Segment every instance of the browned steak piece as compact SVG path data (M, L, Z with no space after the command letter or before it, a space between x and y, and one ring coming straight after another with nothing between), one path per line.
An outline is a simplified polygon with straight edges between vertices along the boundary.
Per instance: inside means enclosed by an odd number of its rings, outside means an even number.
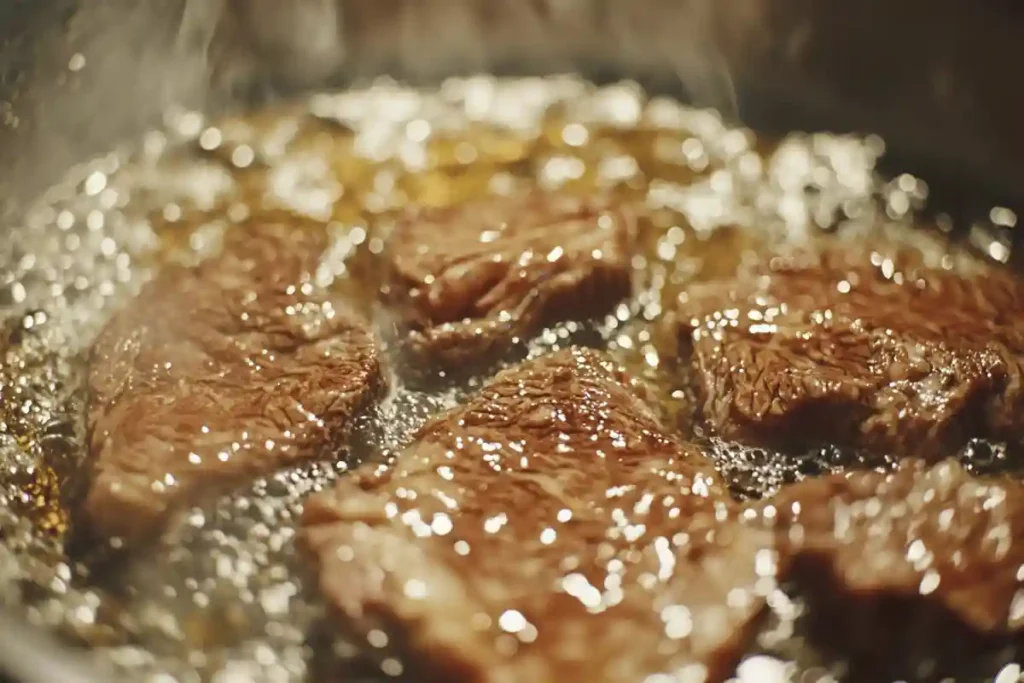
M367 466L307 503L301 536L317 565L321 590L346 624L366 624L386 629L391 643L405 643L401 659L418 680L455 682L658 681L646 675L683 675L669 680L722 680L742 653L774 579L774 558L766 535L736 523L713 470L700 453L666 435L630 381L604 354L573 348L503 371L470 402L426 425L389 471Z
M730 280L697 287L681 296L680 310L682 353L691 355L706 420L725 438L758 443L805 445L822 442L850 445L881 452L937 458L961 447L969 437L1019 438L1022 433L1022 359L1024 355L1024 286L1010 275L986 269L967 277L939 267L926 267L909 250L888 245L868 246L824 243L819 249L804 249L776 256Z
M809 594L817 637L828 638L866 665L871 658L919 652L941 660L945 648L978 656L962 643L969 638L1009 639L1024 635L1024 488L1017 482L973 477L952 460L929 466L919 459L906 459L895 473L856 472L808 480L783 489L775 498L758 505L762 517L774 522L781 561L791 567L792 578Z
M631 257L636 235L634 218L626 211L602 199L581 199L569 195L534 192L507 197L493 197L449 208L416 209L399 222L388 239L385 258L389 271L386 296L411 332L413 347L434 357L435 361L455 363L484 356L512 342L515 337L532 335L548 324L569 320L583 320L607 312L631 292Z
M206 490L218 490L314 456L346 434L356 411L369 401L382 382L375 339L363 321L314 284L312 277L328 239L323 233L269 225L230 232L221 253L192 268L168 267L110 322L94 345L89 379L92 394L88 420L94 471L84 508L87 526L96 533L129 539L158 532L168 511L193 501Z

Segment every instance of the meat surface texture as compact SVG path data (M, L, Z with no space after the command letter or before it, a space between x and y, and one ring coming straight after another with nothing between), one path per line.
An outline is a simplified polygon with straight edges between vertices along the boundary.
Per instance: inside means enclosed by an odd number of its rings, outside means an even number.
M506 370L461 407L428 423L390 469L367 465L306 504L301 539L316 563L320 588L344 625L385 630L390 643L401 643L401 662L422 681L493 682L720 680L732 673L774 583L775 563L768 536L732 519L732 507L703 454L665 434L633 383L601 353L572 348Z
M807 446L828 443L858 447L885 454L917 455L934 460L954 452L973 436L1018 440L1022 435L1022 359L1024 355L1024 289L1013 276L987 269L968 277L925 261L907 247L842 243L837 240L775 256L729 280L696 287L682 295L679 310L681 353L690 356L705 418L722 437L758 444Z
M320 454L346 437L355 415L381 387L381 369L373 335L363 321L314 284L315 271L329 240L323 232L256 224L228 232L222 252L192 268L168 266L108 324L94 345L89 378L91 398L88 420L93 473L84 508L87 527L94 533L131 540L160 532L168 512L198 500L201 494L218 491Z
M862 665L889 655L905 657L913 653L935 660L948 654L977 659L979 640L1019 640L1024 630L1024 546L1020 542L1024 529L1024 488L1018 482L973 477L953 460L931 465L917 459L906 459L894 473L856 472L809 480L784 488L776 497L757 506L761 518L771 522L777 533L777 548L790 577L810 596L816 635L830 638Z
M631 292L631 258L636 236L635 221L629 212L599 198L582 199L568 195L533 192L508 197L497 196L448 208L425 208L415 210L398 222L387 243L386 258L389 273L386 296L409 331L413 348L432 357L435 362L453 364L481 358L513 342L518 337L533 335L546 325L566 320L584 320L607 312Z

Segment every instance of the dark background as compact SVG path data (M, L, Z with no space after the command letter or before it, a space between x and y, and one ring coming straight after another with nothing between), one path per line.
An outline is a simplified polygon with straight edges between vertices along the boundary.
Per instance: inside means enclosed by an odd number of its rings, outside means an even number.
M718 41L736 86L741 118L754 128L781 131L800 129L879 133L890 149L890 167L920 174L938 190L938 201L958 212L999 204L1024 208L1024 86L1024 3L1011 0L716 0ZM169 50L185 0L0 0L0 198L25 197L53 182L75 160L108 148L120 136L133 134L157 116L163 84L175 77L183 80L174 95L186 99L194 93L184 65L167 66ZM64 86L68 57L86 37L98 46L87 80ZM677 8L683 0L593 0L595 6L621 3ZM755 6L761 17L753 29L735 18L738 12ZM612 65L612 78L638 76L617 71L613 44L597 61ZM386 0L376 12L385 17L401 0ZM5 122L4 111L17 113L17 125ZM594 54L577 60L584 71ZM354 8L361 0L337 0ZM492 0L500 16L503 0ZM662 83L678 91L678 80ZM40 149L53 138L62 142Z

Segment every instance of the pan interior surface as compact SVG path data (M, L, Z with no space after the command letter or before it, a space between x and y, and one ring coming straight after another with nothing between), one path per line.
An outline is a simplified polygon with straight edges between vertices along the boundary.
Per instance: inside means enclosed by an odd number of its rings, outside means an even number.
M886 183L873 170L884 148L880 140L810 134L765 141L749 130L728 128L713 112L689 109L669 98L649 96L631 82L597 87L573 76L503 80L485 76L447 81L436 90L411 89L388 81L229 120L207 121L193 112L178 112L127 155L113 154L72 171L66 184L53 188L0 248L0 596L13 614L85 648L110 681L309 681L323 652L352 660L377 647L364 636L319 636L324 609L294 548L303 501L363 460L387 461L429 417L456 405L486 379L474 376L459 386L407 386L400 378L380 405L357 426L356 445L346 452L325 451L318 462L280 472L180 515L163 540L141 554L79 538L77 509L88 468L84 415L89 398L85 383L90 345L111 316L166 264L194 262L217 249L225 234L263 216L330 233L331 245L320 272L328 286L349 294L372 317L380 277L377 259L397 218L408 204L449 206L491 194L536 189L583 195L600 190L640 208L640 253L632 259L638 294L586 331L573 323L548 328L525 344L531 357L582 340L605 349L651 387L670 420L692 435L691 399L675 389L672 351L658 334L662 314L686 287L725 275L770 245L803 241L835 229L894 235L939 260L946 255L1005 263L1012 256L1003 231L1016 220L1008 211L992 211L991 225L973 226L965 243L948 240L942 224L928 224L917 215L928 195L924 183L906 174ZM801 459L711 440L706 445L737 495L755 500L803 477ZM780 605L758 648L778 658L755 657L739 674L756 677L770 670L780 680L829 680L833 670L801 646L794 605ZM963 460L979 470L1004 471L1011 467L1001 444L974 443ZM889 463L862 461L857 454L808 454L825 472ZM369 674L386 681L394 658L375 653Z

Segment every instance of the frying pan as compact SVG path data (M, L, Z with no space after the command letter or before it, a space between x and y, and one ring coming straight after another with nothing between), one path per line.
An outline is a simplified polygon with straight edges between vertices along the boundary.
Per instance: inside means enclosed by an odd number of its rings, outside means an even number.
M933 206L952 213L965 225L997 205L1024 209L1024 90L1016 73L1024 63L1024 6L1013 0L858 0L366 0L0 0L0 235L18 223L41 195L75 166L97 154L137 140L170 107L198 108L213 113L252 108L315 89L344 87L383 73L426 84L462 73L543 74L577 70L596 80L635 78L650 89L718 107L756 130L771 132L802 130L873 133L885 139L888 169L911 172L930 182ZM108 674L92 673L71 653L13 617L0 615L0 668L24 682L111 680ZM1011 229L1005 239L1019 240Z
M967 211L1024 202L1024 94L1015 73L1024 61L1024 7L1013 0L920 0L843 2L839 0L477 0L378 0L297 0L284 4L266 0L5 0L0 3L0 201L12 212L61 177L71 165L125 142L157 123L167 106L180 105L214 111L251 106L313 88L341 86L383 73L423 82L466 72L540 73L580 71L596 79L634 78L651 87L722 108L761 131L818 130L877 134L886 141L889 167L917 174L932 183L942 204ZM329 26L330 37L318 33L310 39L311 26ZM78 56L84 67L72 69Z

